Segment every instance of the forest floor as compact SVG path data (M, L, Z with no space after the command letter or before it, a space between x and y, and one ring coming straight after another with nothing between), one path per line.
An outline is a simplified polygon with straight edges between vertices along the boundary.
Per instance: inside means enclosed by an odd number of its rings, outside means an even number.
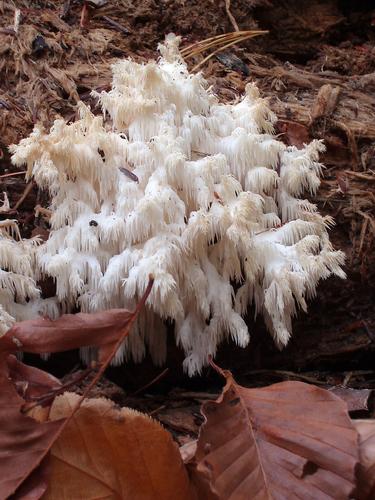
M36 123L41 121L47 128L58 114L69 120L74 119L76 102L82 100L96 109L90 91L109 88L111 80L111 65L116 59L130 56L142 61L157 57L157 45L169 31L181 35L183 46L208 37L240 29L262 28L270 33L219 53L201 66L201 70L221 99L229 102L239 97L248 81L254 81L278 117L276 132L285 143L299 146L314 138L323 139L328 149L321 159L326 167L321 187L314 200L322 213L333 215L337 224L331 232L332 244L346 253L347 280L330 279L320 285L316 299L310 304L308 314L299 314L294 323L294 336L288 347L281 352L276 351L260 320L251 326L252 340L250 347L244 350L225 344L218 354L217 364L233 370L239 382L251 387L283 380L302 380L326 387L362 390L375 389L374 239L375 235L375 13L370 1L308 0L271 1L263 0L233 0L229 13L225 3L208 0L78 1L41 1L0 2L1 21L0 34L0 191L8 195L10 206L0 217L18 219L24 236L39 235L46 238L49 230L34 214L35 205L47 206L49 200L30 180L28 184L10 163L8 146L29 134ZM109 378L96 388L97 394L110 396L116 402L139 408L155 416L184 441L183 435L196 435L200 424L199 403L219 391L220 383L209 369L201 378L187 380L180 371L182 355L171 345L166 368L154 368L148 359L141 365L110 369ZM77 356L55 355L47 363L28 358L59 376L67 375L79 362ZM19 26L15 25L15 5L21 13ZM187 62L192 67L202 60L202 55Z

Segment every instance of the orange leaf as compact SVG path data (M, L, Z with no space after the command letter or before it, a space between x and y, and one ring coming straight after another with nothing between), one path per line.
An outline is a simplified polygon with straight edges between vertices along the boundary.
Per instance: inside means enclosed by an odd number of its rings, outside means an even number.
M237 385L229 371L221 371L227 381L221 396L216 401L204 403L202 410L206 420L201 429L196 454L191 464L193 479L204 491L200 498L241 499L247 498L276 500L294 497L306 500L327 499L347 499L354 487L355 477L354 471L358 456L357 434L348 416L346 404L328 391L300 382L283 382L259 389L248 389ZM205 490L209 481L211 488L210 494Z
M113 403L103 398L85 400L54 445L51 451L51 473L49 486L45 499L62 500L83 498L87 500L102 498L129 500L139 499L156 500L194 500L188 476L181 459L177 446L173 441L169 433L162 428L160 424L143 414L128 408L116 409ZM77 404L79 396L72 393L66 393L55 399L51 409L51 418L66 418Z

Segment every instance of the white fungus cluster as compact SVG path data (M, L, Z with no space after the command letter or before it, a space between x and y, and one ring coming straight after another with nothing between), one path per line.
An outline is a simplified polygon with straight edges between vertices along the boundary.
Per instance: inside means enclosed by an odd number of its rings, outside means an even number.
M52 318L57 318L61 310L55 299L42 299L40 290L36 284L37 270L38 265L36 255L39 242L37 238L26 240L22 239L16 221L7 219L0 222L0 336L4 334L15 322L24 320L42 315L47 315Z
M18 165L27 164L28 170L40 187L49 190L52 201L51 233L49 239L36 249L35 277L50 276L56 281L56 303L65 310L97 311L117 307L132 308L147 286L149 273L155 277L153 289L136 327L117 356L118 363L129 356L138 361L143 357L146 345L156 363L164 362L166 352L166 320L173 321L176 339L186 352L185 367L190 375L199 372L224 338L231 338L241 347L249 343L249 330L243 318L249 305L254 304L256 314L262 314L277 344L286 345L291 333L291 318L298 308L306 309L306 300L314 295L318 281L334 274L342 277L343 253L332 249L326 232L331 220L320 215L313 204L301 197L305 191L316 193L321 169L317 156L325 147L317 140L301 149L284 145L272 135L275 117L253 84L247 85L245 96L235 104L222 104L208 87L201 74L190 74L178 52L178 38L170 35L160 48L161 58L157 63L139 64L131 60L120 61L113 66L112 90L97 95L105 118L96 116L83 104L79 105L80 119L71 125L57 119L48 134L39 128L13 148L13 162ZM18 311L9 310L18 320ZM55 307L51 299L47 309ZM26 276L32 275L27 267Z

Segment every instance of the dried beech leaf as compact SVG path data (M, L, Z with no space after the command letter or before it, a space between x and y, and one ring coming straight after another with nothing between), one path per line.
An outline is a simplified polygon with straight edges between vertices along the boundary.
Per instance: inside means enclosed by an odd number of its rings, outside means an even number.
M6 364L1 356L0 358L0 478L0 498L6 498L14 493L17 489L40 463L48 450L55 440L64 422L58 421L39 423L32 418L21 413L24 401L18 394L15 386L10 379Z
M25 364L20 361L13 355L9 355L7 359L7 363L9 371L9 377L16 386L18 393L26 400L40 396L49 391L59 389L62 385L60 381L52 375L42 370Z
M152 278L134 312L117 309L91 314L64 315L54 321L43 318L17 323L0 338L0 500L16 493L16 498L37 498L45 489L45 474L44 463L40 465L60 433L86 394L80 397L76 407L71 409L71 414L60 420L41 422L22 413L26 397L33 397L43 395L43 386L47 392L53 389L59 389L61 385L58 380L43 371L29 367L17 361L12 354L16 351L34 352L38 353L55 352L91 345L101 347L109 344L114 346L114 351L108 353L108 357L103 363L94 379L85 390L88 391L93 383L99 378L113 355L119 342L128 334L132 324L146 300L152 287ZM38 417L46 418L44 411L37 408Z
M357 494L355 498L362 500L373 500L375 497L375 419L370 419L368 420L354 420L352 421L359 435L359 446L360 464L357 471Z
M15 494L11 496L11 500L38 500L43 497L48 488L50 469L49 462L50 460L48 455L41 463L27 478L21 485L17 490Z
M285 499L291 497L306 500L327 499L347 499L354 487L355 477L354 471L358 456L357 434L348 416L346 404L326 390L300 382L283 382L260 389L247 389L236 384L230 372L220 372L228 379L221 396L214 402L205 402L202 410L207 420L201 428L196 455L191 466L195 485L204 478L211 481L211 496L204 492L199 498L215 498L215 493L221 500L232 499Z
M50 484L45 499L58 500L83 499L87 500L103 498L130 500L138 499L157 500L194 500L190 487L189 479L178 450L169 433L162 428L158 423L147 416L128 408L116 409L113 403L105 399L89 399L84 401L51 450L51 471ZM66 393L55 399L51 409L51 418L64 418L70 414L79 396L72 393Z
M197 449L197 439L196 441L195 439L188 442L181 446L180 447L180 453L182 460L186 463L192 460L194 457L196 453Z
M368 401L373 391L369 389L355 389L344 387L333 387L328 389L329 391L345 401L347 405L349 412L352 412L368 410Z
M113 309L95 313L65 314L55 320L44 318L24 321L17 323L0 338L0 352L12 352L19 351L35 353L44 353L59 352L91 345L100 346L107 344L113 344L118 340L120 333L126 329L129 323L134 317L134 312L130 312L123 309Z
M279 126L284 135L287 144L299 147L300 148L306 144L310 142L309 132L306 126L296 122L286 121L280 121Z

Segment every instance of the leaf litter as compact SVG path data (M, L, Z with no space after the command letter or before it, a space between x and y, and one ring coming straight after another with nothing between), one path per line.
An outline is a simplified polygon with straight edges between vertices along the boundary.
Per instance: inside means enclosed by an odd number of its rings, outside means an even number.
M46 318L17 323L0 338L0 446L1 450L0 475L0 498L5 498L14 493L17 489L38 466L49 451L51 447L91 389L103 373L130 329L151 290L153 281L151 278L148 287L134 312L122 310L112 310L94 315L83 314L62 316L55 322ZM20 363L15 362L13 354L21 349L25 352L57 352L63 350L95 345L100 348L102 361L93 380L87 387L70 414L61 419L53 421L38 422L22 412L25 401L16 390L23 382L25 396L28 392L29 383L37 381L39 386L43 383L48 390L61 388L54 378L50 377L39 370L27 367ZM13 373L13 380L9 377Z

